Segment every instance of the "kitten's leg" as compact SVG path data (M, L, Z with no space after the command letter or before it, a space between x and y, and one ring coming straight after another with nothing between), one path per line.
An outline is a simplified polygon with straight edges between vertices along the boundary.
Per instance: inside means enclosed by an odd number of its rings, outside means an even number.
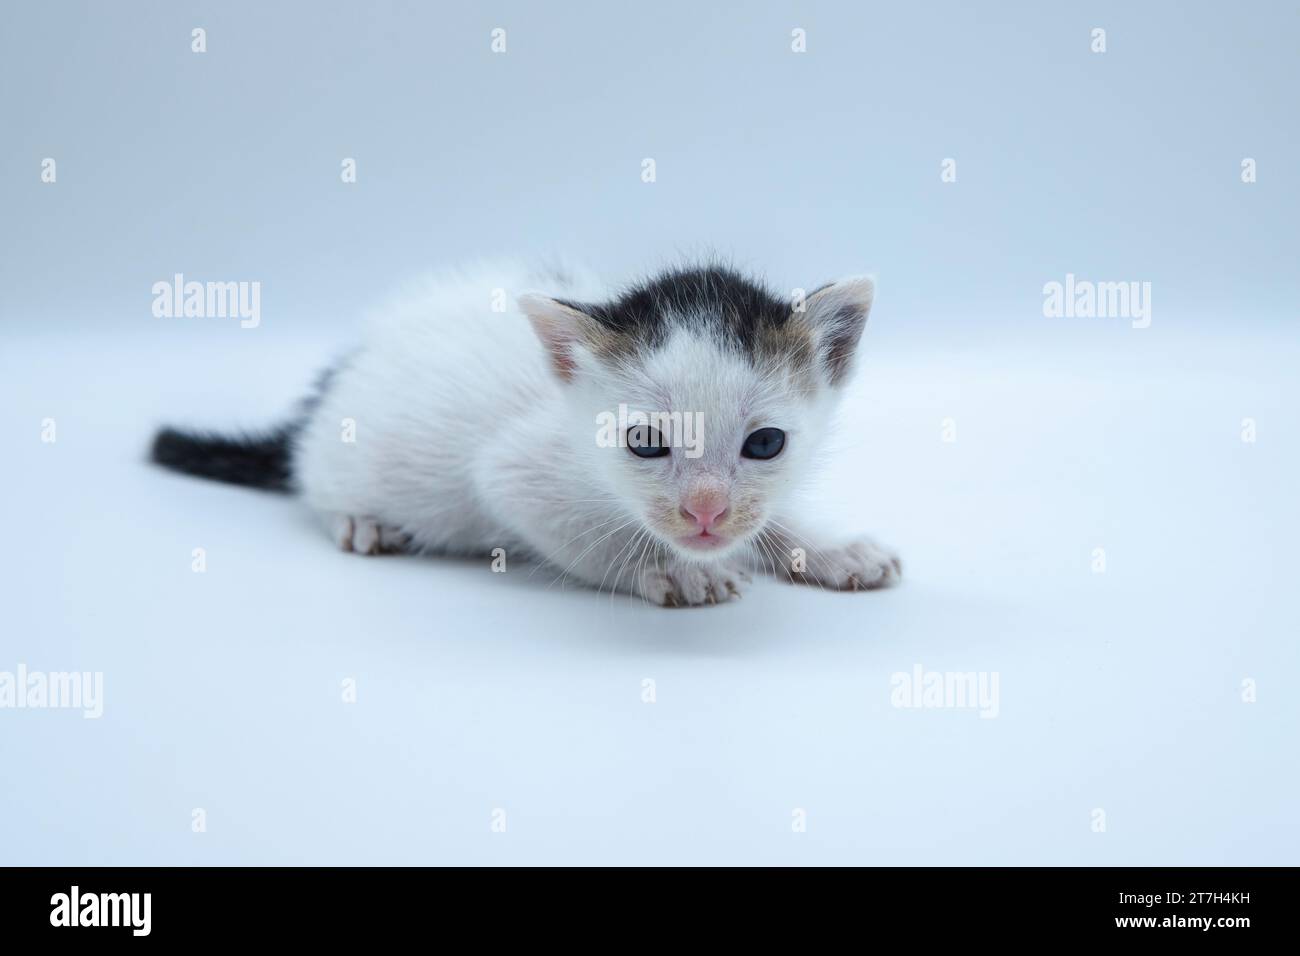
M800 526L783 521L772 521L761 536L757 566L788 582L813 585L829 589L853 591L875 589L893 586L901 579L902 569L901 560L893 551L863 536L841 543L830 543L825 538L805 532Z
M395 528L383 525L377 519L366 516L356 516L339 513L331 513L323 515L332 538L341 550L366 555L391 554L405 552L409 543L409 537Z
M694 564L677 561L643 571L638 582L640 595L652 603L667 607L683 607L719 604L741 597L744 589L752 580L749 573L737 565L724 562Z

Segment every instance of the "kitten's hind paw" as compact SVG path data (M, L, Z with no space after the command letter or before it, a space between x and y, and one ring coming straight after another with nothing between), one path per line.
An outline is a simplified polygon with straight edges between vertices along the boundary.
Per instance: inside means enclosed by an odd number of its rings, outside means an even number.
M398 530L381 524L375 518L339 514L332 516L329 523L332 538L341 550L366 555L392 554L404 552L409 544L409 537Z
M684 565L663 569L648 569L641 575L640 588L642 596L651 603L666 607L689 607L719 604L739 598L751 579L750 575L742 569L726 565Z

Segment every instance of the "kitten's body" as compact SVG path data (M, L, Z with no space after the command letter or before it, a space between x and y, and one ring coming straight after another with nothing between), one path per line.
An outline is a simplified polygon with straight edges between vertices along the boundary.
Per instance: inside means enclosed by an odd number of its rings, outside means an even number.
M437 276L372 318L363 346L329 374L301 419L265 441L225 442L217 462L209 452L215 441L166 431L155 442L155 459L174 468L232 481L296 490L323 519L340 547L366 554L395 550L486 556L501 547L509 558L547 562L557 576L667 604L715 603L740 593L751 568L764 568L788 579L847 589L881 586L898 578L898 559L866 541L839 546L807 541L784 509L801 469L810 463L861 328L858 323L836 370L812 355L811 325L764 291L726 269L680 271L615 298L593 276L575 269L541 271L500 263ZM650 460L597 442L598 416L621 405L701 414L706 430L701 454L694 459L680 450ZM741 444L752 428L779 424L790 442L771 462L743 458ZM279 447L284 480L258 479ZM864 321L871 285L858 282L855 292ZM847 314L852 294L820 305ZM256 453L248 474L241 473L240 447ZM832 359L834 341L820 343ZM820 291L808 299L813 315Z
M531 274L521 266L489 266L430 279L372 318L364 346L336 371L294 447L293 471L304 500L321 514L371 520L407 535L414 550L471 555L501 547L514 556L528 546L517 531L519 513L591 496L573 486L578 470L568 442L561 440L560 385L549 372L541 345L510 297L502 299L506 312L491 311L493 289L517 291L543 286L580 297L600 290L557 275ZM355 423L355 442L341 440L345 420Z

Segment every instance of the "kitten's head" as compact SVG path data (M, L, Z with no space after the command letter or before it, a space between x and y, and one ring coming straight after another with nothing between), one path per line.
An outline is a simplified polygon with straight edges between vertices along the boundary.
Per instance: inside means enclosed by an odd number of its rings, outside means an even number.
M685 559L713 561L754 539L788 491L806 475L833 404L849 375L874 292L869 278L849 278L787 301L728 268L677 269L631 288L612 301L587 304L528 294L519 299L563 385L572 419L568 424L583 467L657 538Z

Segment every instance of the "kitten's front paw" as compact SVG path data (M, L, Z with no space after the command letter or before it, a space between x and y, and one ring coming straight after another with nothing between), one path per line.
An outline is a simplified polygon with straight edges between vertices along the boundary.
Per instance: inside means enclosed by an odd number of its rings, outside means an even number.
M649 569L643 573L640 584L642 596L649 602L666 607L684 607L717 604L739 598L751 579L750 575L742 569L726 565L691 565L683 564L664 569Z
M900 558L888 549L867 538L861 538L842 546L816 550L808 549L806 557L806 567L802 572L790 571L791 581L847 591L870 590L893 586L901 579L902 567Z

